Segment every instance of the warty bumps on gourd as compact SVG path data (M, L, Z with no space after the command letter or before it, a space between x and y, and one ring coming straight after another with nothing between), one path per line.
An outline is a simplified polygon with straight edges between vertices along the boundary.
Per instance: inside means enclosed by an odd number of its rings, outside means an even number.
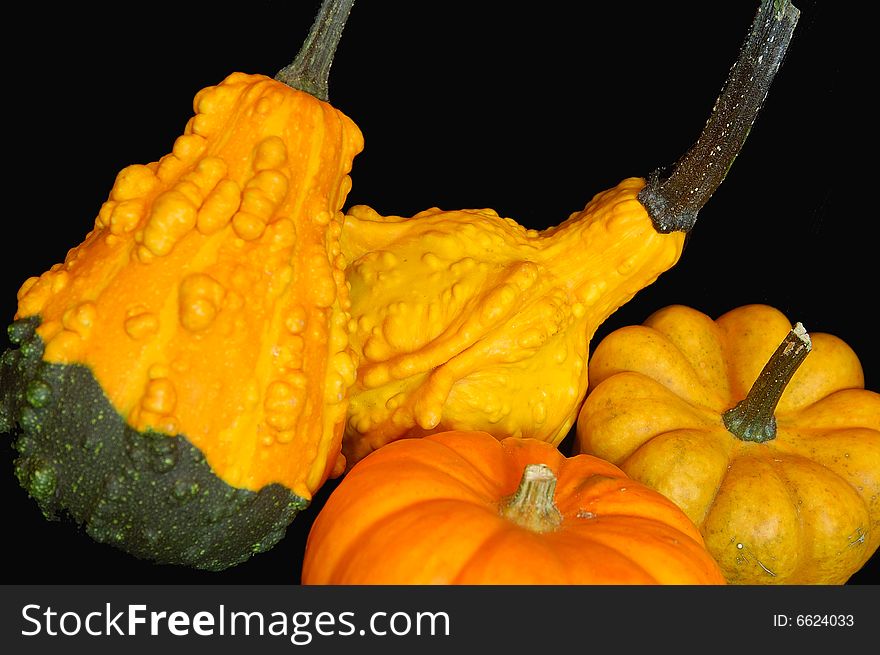
M186 435L234 486L256 490L271 482L283 482L300 497L317 487L337 458L329 455L338 445L337 425L344 419L346 390L355 375L342 311L349 303L339 244L343 203L351 183L347 174L363 140L354 123L324 102L263 76L232 74L218 86L201 91L194 100L196 113L170 153L154 164L129 166L120 172L87 240L69 252L65 263L23 283L16 318L41 317L36 333L45 344L44 361L59 364L82 363L92 370L113 405L135 430ZM315 465L285 453L305 439L329 461Z
M344 452L350 465L375 448L394 439L442 430L469 429L559 443L569 429L587 386L588 337L614 311L680 259L685 232L658 233L637 195L645 180L630 179L601 194L562 225L542 232L527 229L490 211L425 211L409 219L382 217L366 207L355 207L347 214L342 244L346 259L352 263L348 271L352 301L352 345L359 356L358 380L352 393Z

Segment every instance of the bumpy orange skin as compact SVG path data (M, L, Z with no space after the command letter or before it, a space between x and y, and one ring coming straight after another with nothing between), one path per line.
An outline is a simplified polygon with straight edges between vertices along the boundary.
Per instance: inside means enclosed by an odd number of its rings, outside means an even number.
M341 240L343 251L351 264L347 272L352 301L351 343L359 362L343 447L350 465L373 450L395 439L451 430L482 430L499 437L534 437L557 445L568 433L587 388L587 344L598 326L612 313L679 260L685 236L680 232L659 234L637 196L644 185L643 179L631 178L595 196L589 204L560 225L544 231L529 230L491 210L425 211L410 218L384 217L364 206L350 208Z
M719 568L703 547L699 532L677 507L663 496L626 477L616 466L587 455L565 459L554 446L538 440L509 438L501 441L483 432L449 432L391 443L359 462L335 489L313 525L307 545L302 576L303 584L724 584ZM501 504L515 491L527 464L546 463L558 478L554 501L563 518L556 530L535 533L500 515Z
M202 90L194 99L195 114L169 154L153 163L122 169L88 236L60 265L22 285L16 319L39 314L47 362L89 366L117 411L135 430L184 435L202 452L217 476L232 486L255 491L277 481L305 499L337 468L348 390L356 373L347 338L348 297L339 239L352 159L364 147L361 133L351 120L328 104L264 76L233 73L219 85Z
M675 305L656 312L641 326L629 326L613 332L597 346L590 364L590 392L578 417L576 449L611 460L636 479L670 497L699 526L709 551L714 555L729 582L741 584L842 584L865 564L880 544L880 395L864 389L864 377L857 355L838 337L820 333L811 334L813 348L783 394L776 411L777 437L764 443L745 443L726 431L720 415L745 397L767 360L792 327L782 312L762 304L736 308L715 321L693 309Z

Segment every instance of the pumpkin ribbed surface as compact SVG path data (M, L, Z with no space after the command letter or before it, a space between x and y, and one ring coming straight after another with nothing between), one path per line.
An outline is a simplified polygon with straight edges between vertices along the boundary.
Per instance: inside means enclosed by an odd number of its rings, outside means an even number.
M510 438L500 441L483 432L445 432L418 439L406 439L384 446L358 463L334 491L311 528L301 577L304 584L724 584L717 566L703 547L699 532L671 501L625 476L616 466L587 455L566 459L556 448L540 440ZM508 511L528 466L540 465L556 479L549 520L539 514L524 522L521 517L533 513L529 502L517 505L517 513Z
M792 324L780 311L765 305L749 305L729 311L715 321L697 310L677 305L657 311L642 326L628 326L611 333L597 347L590 365L590 392L580 412L577 429L577 450L600 456L619 465L626 473L673 499L700 528L707 545L730 582L745 584L841 584L862 567L880 545L880 395L864 388L864 377L858 357L844 341L830 334L812 333L812 350L784 389L775 411L776 436L761 443L739 439L726 428L721 416L744 398Z

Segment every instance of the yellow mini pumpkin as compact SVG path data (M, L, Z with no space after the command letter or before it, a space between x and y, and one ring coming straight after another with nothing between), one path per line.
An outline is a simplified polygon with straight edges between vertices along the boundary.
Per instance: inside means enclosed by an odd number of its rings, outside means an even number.
M880 395L865 389L862 368L856 354L841 339L825 333L808 334L777 310L765 305L750 305L731 310L715 321L697 310L675 305L656 312L640 326L627 326L609 334L597 347L590 364L590 392L580 411L577 427L577 450L609 459L635 478L674 500L701 529L707 546L732 584L842 584L865 564L880 545Z

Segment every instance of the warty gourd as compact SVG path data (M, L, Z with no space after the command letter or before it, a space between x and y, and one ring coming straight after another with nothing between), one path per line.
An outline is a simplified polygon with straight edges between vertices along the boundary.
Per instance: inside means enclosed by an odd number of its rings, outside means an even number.
M147 560L221 570L273 546L328 476L341 469L339 449L354 366L346 331L349 301L339 243L352 159L364 147L360 129L326 100L330 62L352 1L326 0L297 59L274 78L237 73L195 95L195 113L169 154L150 164L129 166L120 172L86 239L49 271L25 281L18 295L18 312L8 334L15 347L4 354L0 368L0 430L18 429L16 475L47 517L71 516L93 537Z

